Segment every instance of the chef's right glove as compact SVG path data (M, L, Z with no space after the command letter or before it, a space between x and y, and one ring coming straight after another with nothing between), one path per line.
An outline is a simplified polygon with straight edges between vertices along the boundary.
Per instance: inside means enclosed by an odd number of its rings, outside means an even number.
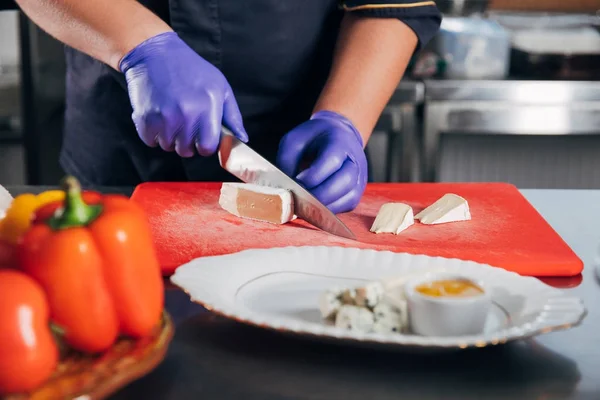
M176 151L181 157L190 157L197 153L204 156L214 154L218 147L222 124L230 129L236 137L245 142L249 140L243 125L242 117L231 87L224 76L219 70L196 53L173 32L166 32L155 36L141 43L127 54L121 61L119 67L126 77L129 95L133 111L132 118L140 137L145 144L152 147L158 145L165 151Z

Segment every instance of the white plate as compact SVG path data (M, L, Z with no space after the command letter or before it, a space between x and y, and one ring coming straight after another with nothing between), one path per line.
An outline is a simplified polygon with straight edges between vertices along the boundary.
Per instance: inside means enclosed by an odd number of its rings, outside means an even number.
M178 268L170 280L189 294L192 300L219 314L237 321L282 332L301 334L318 338L346 340L369 344L381 344L403 346L450 348L482 347L576 326L584 318L586 311L581 299L565 295L562 291L551 287L534 278L526 277L498 268L463 260L341 247L287 247L269 249L249 250L227 255L196 259ZM489 315L484 333L473 336L449 337L426 337L409 334L392 333L388 334L356 332L340 329L322 321L318 308L318 296L325 290L334 286L358 286L367 281L431 270L456 272L480 279L492 289L493 308Z

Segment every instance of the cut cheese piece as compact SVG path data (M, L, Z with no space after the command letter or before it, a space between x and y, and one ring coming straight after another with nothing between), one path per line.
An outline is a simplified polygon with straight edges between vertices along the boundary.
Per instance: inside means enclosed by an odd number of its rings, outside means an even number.
M356 305L360 307L364 307L372 309L377 305L384 294L384 287L382 283L378 282L371 282L364 286L365 287L356 288L356 295L354 299Z
M378 333L405 332L408 330L408 310L405 302L401 307L385 302L381 302L373 309L374 321L373 330Z
M4 219L6 211L10 206L13 200L12 196L4 187L0 185L0 219Z
M409 205L401 203L387 203L382 205L374 221L370 231L376 233L389 233L398 234L414 224L413 210Z
M348 288L350 289L345 289L342 293L340 298L343 305L357 305L356 303L356 299L357 293L355 288Z
M238 217L267 222L275 224L283 224L288 222L294 218L294 206L292 193L288 190L250 184L240 183L232 183L224 182L220 192L219 205L225 210Z
M471 216L468 203L465 199L455 194L448 193L444 195L434 203L416 215L415 219L419 220L423 224L438 224L470 220Z
M336 327L361 332L372 332L374 321L374 315L370 310L356 306L348 305L344 305L339 310L336 317L335 324Z
M335 319L338 312L342 305L341 296L343 292L343 289L339 289L335 288L337 289L332 289L325 292L319 297L319 307L321 314L324 319Z
M352 288L343 290L339 298L343 305L350 305L372 309L380 300L384 293L384 285L380 282L371 282L362 287Z

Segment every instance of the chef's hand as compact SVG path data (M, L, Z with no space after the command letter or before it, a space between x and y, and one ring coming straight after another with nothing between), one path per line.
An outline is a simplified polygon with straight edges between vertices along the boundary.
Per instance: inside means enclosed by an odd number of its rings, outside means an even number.
M277 163L283 172L293 177L334 213L340 213L353 210L358 204L366 186L368 175L368 167L362 139L358 131L348 119L334 112L328 111L319 111L308 120L287 133L280 142ZM301 172L301 166L304 161L310 161L309 167Z
M132 117L139 136L146 145L154 147L158 144L165 151L176 151L181 157L192 157L196 150L200 155L207 156L213 154L218 148L222 124L231 130L236 137L245 142L248 137L243 125L242 117L231 88L225 77L218 69L198 55L173 32L167 32L155 36L143 42L127 54L120 62L120 68L126 77L129 95L133 110Z

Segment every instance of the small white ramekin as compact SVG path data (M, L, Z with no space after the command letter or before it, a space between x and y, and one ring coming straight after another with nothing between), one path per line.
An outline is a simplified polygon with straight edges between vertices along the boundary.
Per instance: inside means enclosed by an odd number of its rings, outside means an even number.
M433 273L409 280L405 285L405 293L407 302L410 327L413 333L425 336L454 336L475 335L483 332L488 314L491 307L491 295L489 289L481 282L456 273ZM470 281L483 289L483 294L469 297L435 297L423 295L415 290L417 286L428 282L453 279Z

